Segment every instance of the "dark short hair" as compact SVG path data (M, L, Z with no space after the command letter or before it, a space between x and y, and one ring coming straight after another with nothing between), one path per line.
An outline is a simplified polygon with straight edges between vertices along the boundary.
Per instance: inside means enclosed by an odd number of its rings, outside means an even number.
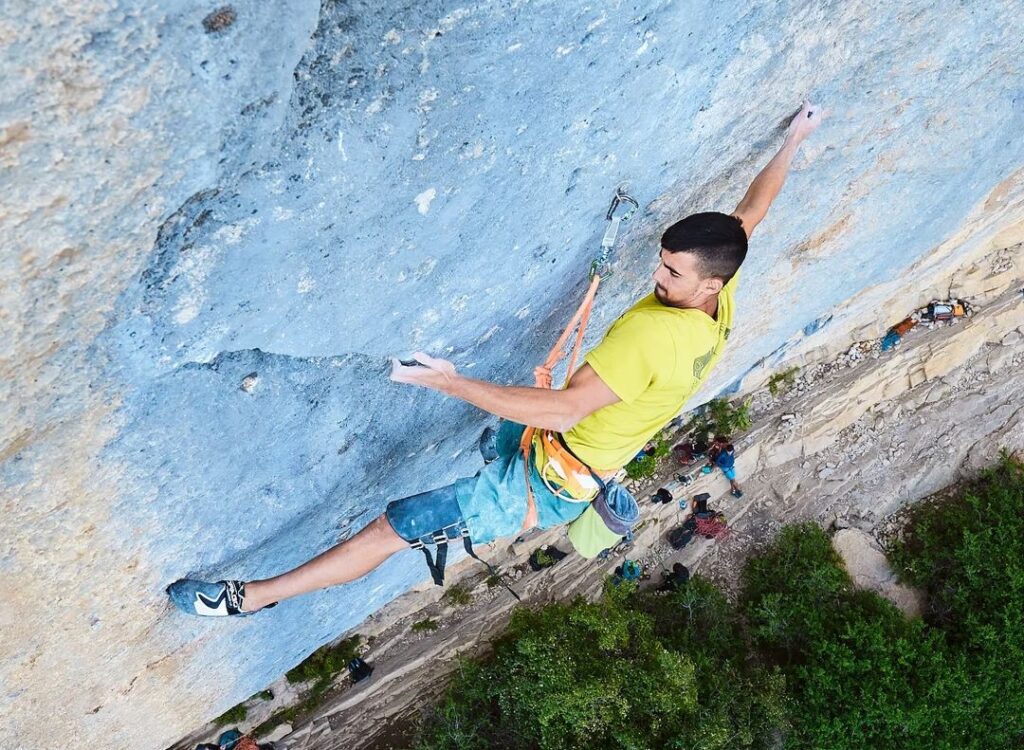
M665 231L661 239L661 247L670 253L687 252L696 256L699 271L703 278L719 277L725 284L733 277L745 258L748 245L746 234L739 219L733 216L715 212L706 212L691 215L673 224Z

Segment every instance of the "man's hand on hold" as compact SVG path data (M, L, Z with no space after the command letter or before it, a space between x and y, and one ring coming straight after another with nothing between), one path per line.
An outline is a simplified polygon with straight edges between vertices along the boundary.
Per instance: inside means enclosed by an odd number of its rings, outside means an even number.
M413 356L413 361L419 364L405 364L397 358L392 358L392 368L389 376L392 381L440 390L453 381L457 375L456 369L453 363L443 359L431 357L422 352L415 352Z
M798 143L801 142L817 128L820 124L824 115L822 109L808 101L805 101L802 106L799 112L793 119L788 127L787 136Z

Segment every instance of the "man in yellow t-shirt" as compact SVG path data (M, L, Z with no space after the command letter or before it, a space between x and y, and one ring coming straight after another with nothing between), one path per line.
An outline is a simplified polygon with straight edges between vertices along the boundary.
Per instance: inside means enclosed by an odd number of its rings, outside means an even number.
M732 214L702 213L689 216L667 228L661 239L660 262L653 275L654 291L620 316L562 390L498 385L460 375L452 363L417 352L418 367L394 361L391 380L430 388L466 401L505 420L496 451L499 457L472 478L457 480L454 484L390 503L383 514L354 536L295 569L267 580L207 582L183 578L167 588L172 602L186 613L207 616L246 614L295 595L360 578L399 550L466 536L477 544L516 534L528 522L547 528L571 521L585 509L584 503L562 501L548 490L532 466L526 468L515 446L523 424L558 433L574 455L597 473L612 473L626 463L675 415L702 384L723 351L733 325L736 285L750 236L780 190L798 146L821 122L819 109L806 103L790 125L783 146L755 179ZM536 519L527 511L526 472L536 500Z

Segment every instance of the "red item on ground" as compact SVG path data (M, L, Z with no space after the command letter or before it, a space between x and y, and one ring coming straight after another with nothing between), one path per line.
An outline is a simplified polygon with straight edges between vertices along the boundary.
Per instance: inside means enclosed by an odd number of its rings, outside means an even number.
M901 338L913 328L917 325L917 322L911 318L906 318L891 329L891 330L896 332Z
M720 539L726 536L729 532L726 520L720 513L710 517L700 517L696 518L696 533L707 538L714 539Z

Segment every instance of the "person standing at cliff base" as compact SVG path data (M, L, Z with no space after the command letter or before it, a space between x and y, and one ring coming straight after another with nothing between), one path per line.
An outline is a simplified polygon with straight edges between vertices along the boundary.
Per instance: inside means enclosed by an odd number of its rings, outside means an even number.
M741 498L743 493L737 481L735 465L735 448L726 436L716 436L713 444L708 452L708 463L703 469L703 473L711 473L716 466L720 468L726 478L730 483L731 493L734 497Z
M676 415L703 383L724 350L733 325L738 272L747 252L748 240L778 194L801 142L820 125L821 112L808 102L791 122L780 150L759 173L732 214L710 212L691 215L668 227L661 239L653 291L618 317L563 390L500 385L463 376L452 363L417 352L415 367L393 360L392 381L432 389L472 404L504 420L495 444L498 456L473 477L390 503L384 513L355 535L292 570L266 580L205 582L193 579L178 580L166 589L173 603L186 613L203 616L244 615L310 591L350 582L372 571L397 551L467 536L476 545L511 536L533 527L548 528L572 522L585 511L603 479L612 476ZM527 467L518 443L525 424L538 428ZM527 474L533 499L528 501Z

